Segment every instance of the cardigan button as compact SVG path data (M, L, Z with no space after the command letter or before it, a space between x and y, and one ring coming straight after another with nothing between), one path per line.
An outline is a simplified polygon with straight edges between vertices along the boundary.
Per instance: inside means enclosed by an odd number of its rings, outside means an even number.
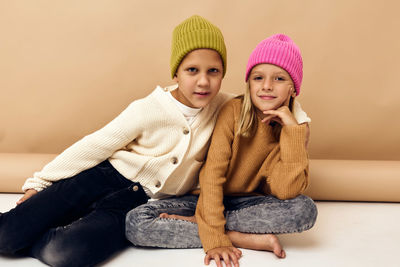
M183 131L184 136L185 135L189 134L189 130L185 128Z
M178 162L178 158L177 157L173 157L172 156L171 161L173 164L177 164Z
M137 190L138 192L139 187L136 185L132 187L132 190L136 192Z
M157 181L157 183L155 185L156 188L159 188L161 186L161 182L159 181Z

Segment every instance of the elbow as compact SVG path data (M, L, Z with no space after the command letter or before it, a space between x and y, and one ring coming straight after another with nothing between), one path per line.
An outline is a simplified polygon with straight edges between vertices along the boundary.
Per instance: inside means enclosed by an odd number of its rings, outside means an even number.
M276 197L281 200L285 200L292 199L304 193L304 192L307 187L307 183L302 184L304 185L297 187L299 188L293 188L293 187L289 190L282 190L271 193Z
M292 199L298 196L301 193L285 192L280 192L273 195L275 196L275 197L281 200L285 200Z

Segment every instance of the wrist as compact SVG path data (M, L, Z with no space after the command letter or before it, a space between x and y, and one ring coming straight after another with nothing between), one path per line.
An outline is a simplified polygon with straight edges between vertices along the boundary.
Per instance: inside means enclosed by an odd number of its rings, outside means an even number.
M296 162L300 160L308 158L307 151L305 143L306 143L306 134L307 126L304 124L299 125L297 124L290 126L286 125L282 127L280 142L281 154L281 159L285 162Z

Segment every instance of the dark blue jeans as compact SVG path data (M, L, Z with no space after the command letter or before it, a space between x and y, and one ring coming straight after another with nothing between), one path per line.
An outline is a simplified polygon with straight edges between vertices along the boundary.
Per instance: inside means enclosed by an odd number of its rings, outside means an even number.
M42 191L36 194L10 211L0 215L0 253L12 255L30 255L51 266L92 266L104 260L114 253L126 247L128 242L125 237L125 216L128 211L147 202L148 198L140 184L132 182L121 175L107 160L73 177L59 181Z

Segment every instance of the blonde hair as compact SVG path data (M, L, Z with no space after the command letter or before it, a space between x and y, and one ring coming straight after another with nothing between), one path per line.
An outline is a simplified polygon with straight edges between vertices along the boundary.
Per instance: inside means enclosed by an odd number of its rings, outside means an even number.
M240 135L244 137L251 137L255 128L256 128L257 122L257 116L255 108L251 100L250 91L250 84L248 81L246 84L246 89L244 95L242 95L242 99L241 109L238 126L238 131L237 129L236 135Z
M239 135L243 137L252 137L257 126L258 121L257 118L256 108L251 100L250 91L250 83L248 80L246 84L246 89L244 95L240 96L243 100L242 99L241 110L236 135ZM273 122L271 124L273 127L273 133L277 141L280 139L280 134L282 127L279 123ZM294 99L296 97L290 96L289 107L290 111L293 111Z

